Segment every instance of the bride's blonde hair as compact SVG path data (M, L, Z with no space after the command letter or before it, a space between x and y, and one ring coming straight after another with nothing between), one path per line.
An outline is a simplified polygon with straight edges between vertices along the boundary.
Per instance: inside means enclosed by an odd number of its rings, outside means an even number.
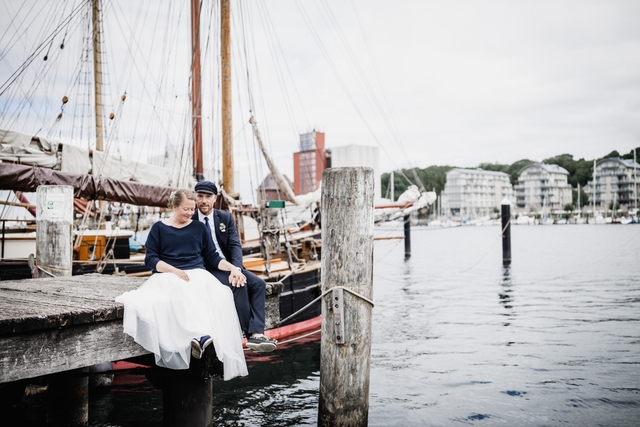
M180 206L184 200L190 200L197 201L195 191L183 189L173 191L170 195L169 200L167 207L171 208Z

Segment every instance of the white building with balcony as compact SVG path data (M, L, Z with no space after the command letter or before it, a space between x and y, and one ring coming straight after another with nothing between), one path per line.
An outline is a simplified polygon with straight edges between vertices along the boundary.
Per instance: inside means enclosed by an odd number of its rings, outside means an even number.
M518 183L514 188L516 199L516 207L524 210L530 212L562 210L566 204L572 204L572 188L568 181L569 172L565 169L557 165L549 165L542 163L535 163L525 167L519 172Z
M489 216L500 211L500 203L505 197L513 201L513 188L510 182L508 174L502 172L486 171L482 169L467 169L455 168L446 173L446 181L442 196L442 207L446 215L457 216L464 218L475 218Z
M616 157L604 159L596 163L595 172L595 200L596 208L606 209L610 209L615 206L615 209L625 206L630 209L635 209L640 200L638 196L640 191L640 186L638 182L638 175L640 172L640 164L636 163L632 160L621 159ZM585 191L588 191L591 205L593 203L594 189L592 179L585 187Z

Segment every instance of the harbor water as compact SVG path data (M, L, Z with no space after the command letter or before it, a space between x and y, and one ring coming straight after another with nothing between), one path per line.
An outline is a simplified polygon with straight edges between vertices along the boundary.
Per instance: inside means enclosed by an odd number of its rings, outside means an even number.
M443 228L412 227L412 257L405 261L403 240L376 241L375 250L373 327L369 426L438 426L465 425L488 426L640 426L640 226L631 225L512 226L512 264L502 266L499 226ZM214 408L215 426L315 426L317 418L320 350L319 338L313 336L294 344L285 345L265 357L249 356L249 378L214 382ZM162 395L141 376L119 376L109 390L90 394L90 426L162 426ZM22 424L36 425L44 419L44 407L33 397ZM376 231L377 235L401 235L401 228Z

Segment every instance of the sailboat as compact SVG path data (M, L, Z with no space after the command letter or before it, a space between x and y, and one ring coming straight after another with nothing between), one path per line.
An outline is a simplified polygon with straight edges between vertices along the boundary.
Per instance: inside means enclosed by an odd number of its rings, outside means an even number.
M219 208L227 206L234 213L246 254L245 267L263 276L273 288L281 288L278 301L279 321L267 327L276 339L282 334L297 333L319 324L320 303L316 302L299 314L293 315L316 299L320 292L320 261L321 253L318 191L306 196L292 195L263 145L261 150L285 200L252 206L241 203L236 182L238 168L234 167L234 137L231 102L231 55L230 0L221 0L219 9L213 10L213 3L190 0L191 49L180 49L177 41L181 36L169 26L160 28L153 38L137 27L137 21L159 11L137 9L134 14L122 13L114 3L103 6L113 13L120 13L120 36L130 44L117 47L117 53L129 70L116 76L119 83L111 96L102 83L108 81L111 63L98 55L104 51L101 7L98 0L93 0L50 10L59 19L53 27L43 26L43 35L34 44L33 51L8 79L0 84L0 100L28 95L30 99L25 105L53 123L41 132L39 124L27 123L21 128L16 125L22 116L0 121L2 152L0 167L0 189L33 193L39 184L71 184L76 191L80 229L91 223L110 235L123 229L125 221L141 230L159 218L171 191L177 187L192 188L196 181L205 178L217 182L223 190ZM73 72L76 77L66 87L42 76L48 71L57 71L52 62L71 49L69 34L83 31L85 43L77 48L86 67ZM375 223L389 221L406 216L433 203L436 197L412 185L399 199L399 204L375 210ZM217 46L200 22L201 16L220 17L220 55L215 54L216 59L201 60L201 48ZM219 138L206 135L205 123L221 131L220 145L221 171L213 171L204 156ZM113 257L105 264L104 250L102 255L75 265L91 266L91 262L101 263L106 274L117 270L129 274L131 266ZM201 83L211 80L203 65L214 64L220 69L219 92L213 96L205 95ZM251 113L244 124L262 146L255 103L250 98L245 105ZM87 118L89 98L97 107L90 115L95 119L95 129L78 128L73 113L82 118ZM184 25L184 3L172 2L163 13ZM30 66L35 67L32 85L11 91L12 84L21 82ZM145 150L159 155L161 161L152 165L139 161ZM108 116L100 109L101 101L110 99L112 112ZM150 53L144 39L162 47L161 53ZM204 108L213 99L222 101L219 108ZM79 88L90 80L93 91L81 92ZM249 75L251 66L245 58L243 74ZM140 78L133 83L126 83L132 74ZM146 114L136 115L147 103ZM96 209L98 201L109 201ZM105 223L106 216L111 218L109 228ZM44 102L44 96L58 101ZM146 71L135 68L144 63ZM70 130L66 133L61 130L66 124ZM72 59L62 64L76 64ZM178 109L190 110L183 115Z
M98 68L105 61L99 57L101 50L99 38L102 33L99 2L95 0L91 4L95 87L95 148L91 150L80 149L75 144L58 143L54 137L36 136L9 129L0 129L1 150L0 157L0 189L16 192L34 192L39 185L70 185L74 187L76 200L82 205L75 212L86 221L93 214L102 218L110 216L108 224L94 222L105 236L120 235L131 236L120 228L124 211L132 206L143 207L130 217L140 219L145 209L152 221L160 219L161 208L165 207L171 191L177 188L193 188L196 181L209 178L204 176L200 52L200 2L191 0L192 50L190 69L190 125L192 137L191 153L183 158L192 161L192 175L185 174L183 170L139 163L104 151L106 139L102 128L101 85L102 72ZM269 287L279 298L268 303L267 311L276 310L275 322L267 325L271 336L278 339L319 327L320 321L320 302L295 315L320 294L320 228L313 220L296 222L289 228L283 227L286 207L275 204L254 207L240 204L234 183L233 146L231 123L230 20L229 0L222 0L220 9L221 25L220 63L222 88L222 175L219 185L222 191L217 208L231 210L245 244L245 267L264 277ZM140 261L124 263L112 258L113 269L104 268L105 249L96 262L102 261L103 273L118 272L119 266L125 274L132 264L147 270ZM307 197L293 195L283 186L283 190L292 204L309 207L319 199L319 191ZM13 260L11 266L20 264L21 269L10 268L13 273L30 277L34 274L26 260ZM120 213L105 212L101 209L91 209L91 203L108 200L108 208L121 207ZM251 242L244 226L247 221L257 225L259 238ZM91 273L91 261L74 264L74 274ZM9 268L5 258L17 258L10 248L3 255L3 270ZM281 176L275 164L267 157L273 175ZM252 117L254 132L260 137L256 122ZM8 87L5 81L2 88L3 94ZM65 95L62 110L69 100ZM122 95L121 107L127 99ZM3 237L3 249L8 240ZM132 274L147 274L135 270ZM123 114L119 111L110 118Z

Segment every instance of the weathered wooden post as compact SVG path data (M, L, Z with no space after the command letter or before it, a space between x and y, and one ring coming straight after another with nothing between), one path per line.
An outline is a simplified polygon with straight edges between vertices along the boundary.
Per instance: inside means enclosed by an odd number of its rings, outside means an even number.
M411 257L411 238L410 234L411 228L411 222L410 215L405 215L404 218L404 237L405 255L405 259L407 259Z
M47 399L47 424L55 426L84 426L88 425L88 378L89 368L81 368L48 376Z
M38 268L53 276L72 276L72 237L73 215L73 186L38 186L37 191L36 222L36 261ZM52 425L83 426L88 424L88 368L82 368L53 375L48 378L47 407L47 423Z
M322 184L322 213L323 223L322 292L333 289L323 300L322 314L321 367L320 377L318 426L367 426L368 422L370 373L372 289L373 275L373 212L374 190L373 169L364 167L327 168L323 173Z
M163 388L163 425L167 427L184 427L197 426L208 427L213 425L213 380L210 378L201 378L189 376L185 373L171 373L170 380Z
M69 186L55 185L53 186L38 186L37 191L36 232L36 260L39 268L55 276L72 276L72 236L73 214L73 187Z
M510 264L511 260L511 250L510 227L510 220L511 216L510 211L511 202L506 198L501 201L501 216L502 238L503 260L503 264Z

